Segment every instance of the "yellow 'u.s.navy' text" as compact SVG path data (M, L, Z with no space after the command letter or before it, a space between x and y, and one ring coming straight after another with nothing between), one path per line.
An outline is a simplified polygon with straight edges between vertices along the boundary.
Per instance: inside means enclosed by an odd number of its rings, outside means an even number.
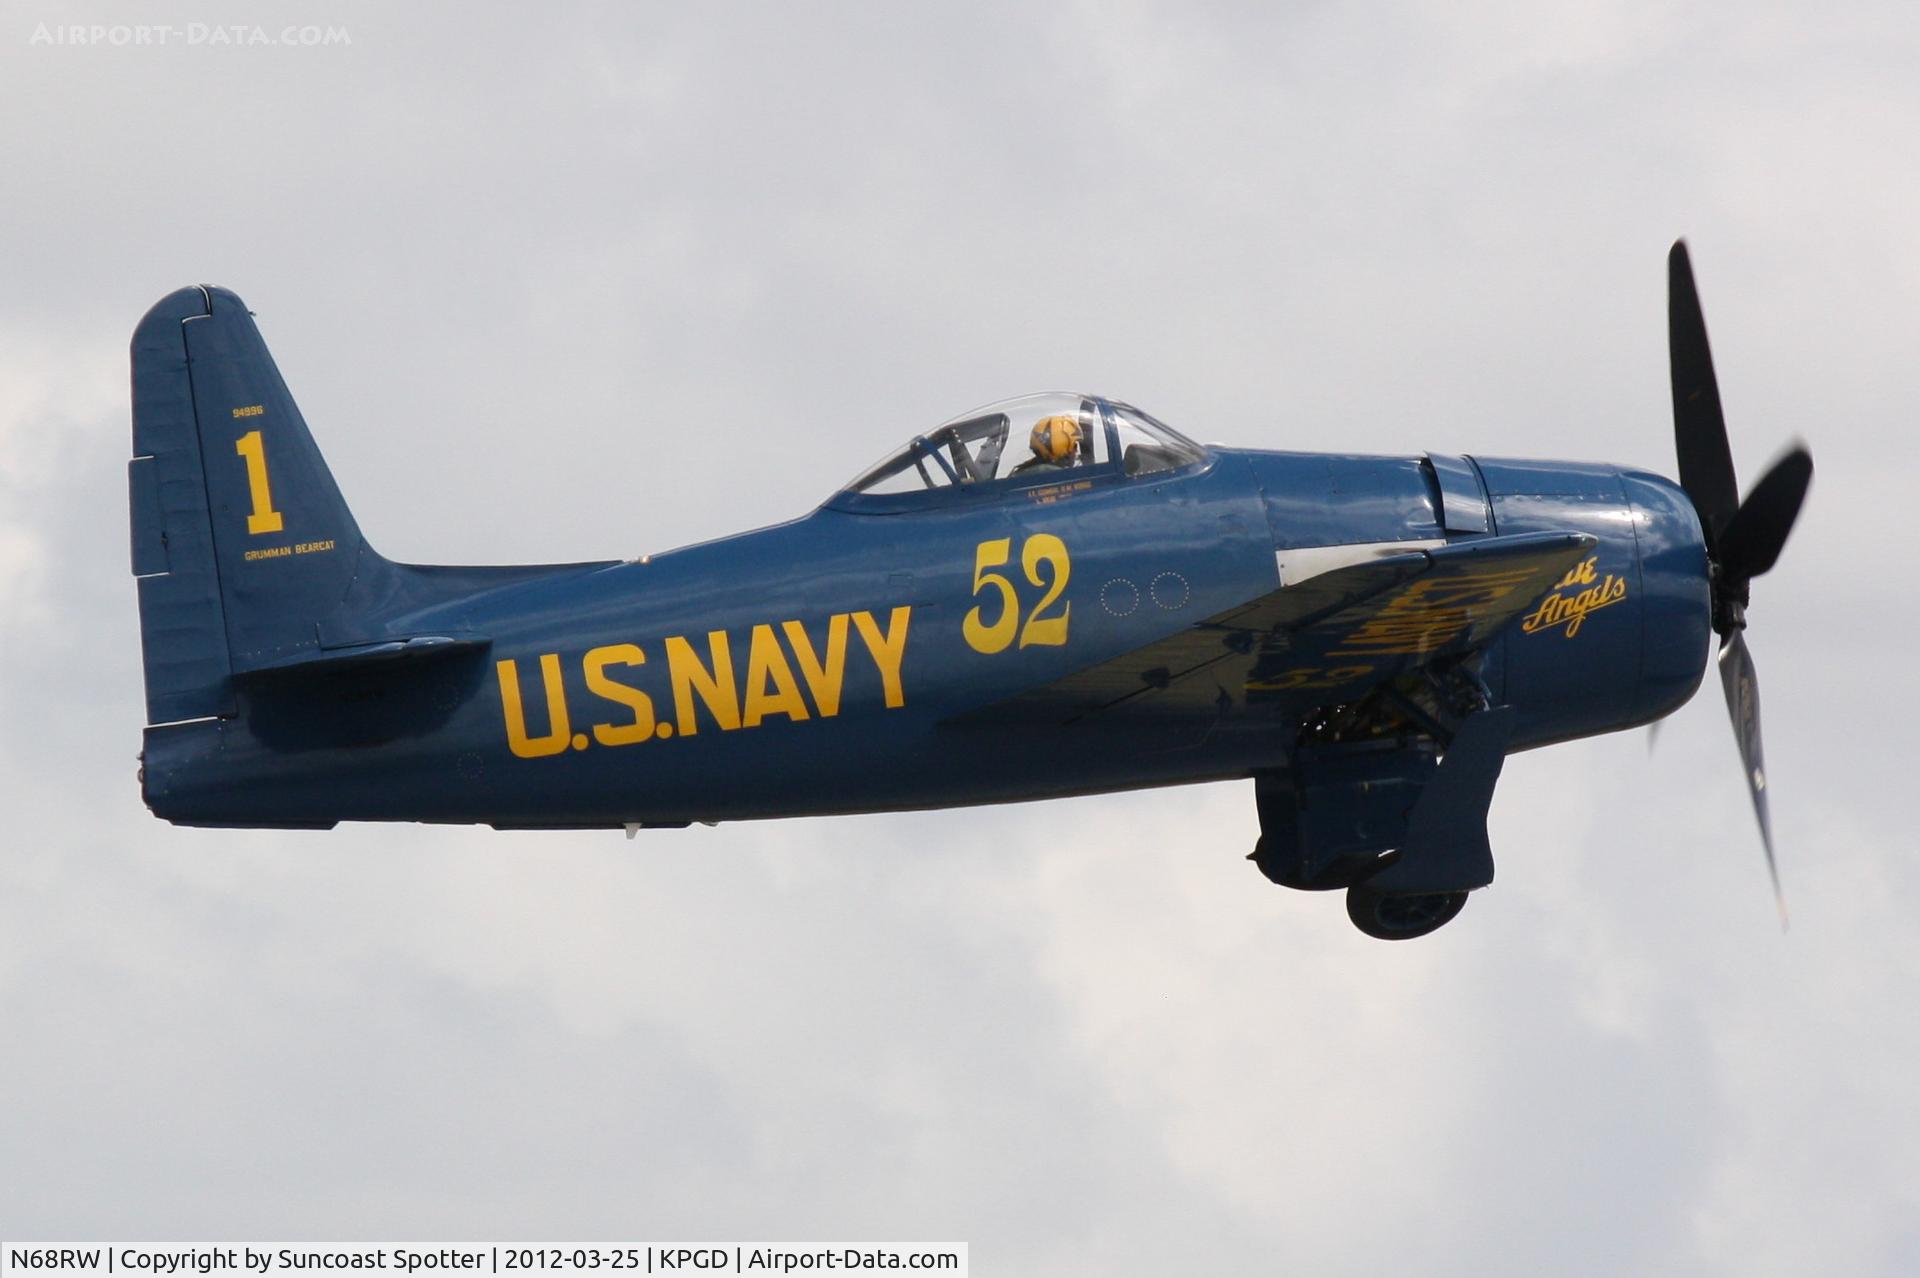
M652 695L634 683L649 657L638 643L616 643L589 648L578 661L578 677L594 700L580 715L583 720L619 710L622 714L590 723L588 731L575 731L569 699L569 671L558 652L541 653L536 660L546 707L547 731L535 737L529 730L518 659L498 660L496 670L508 748L519 758L538 758L598 745L619 746L698 735L704 723L724 732L756 727L777 716L796 722L840 714L850 634L857 634L879 677L883 707L892 710L906 705L901 673L912 607L895 606L884 624L866 611L831 614L819 642L799 620L754 625L746 637L745 675L736 675L735 635L719 629L699 637L667 636L661 646L672 705L671 718L659 717Z

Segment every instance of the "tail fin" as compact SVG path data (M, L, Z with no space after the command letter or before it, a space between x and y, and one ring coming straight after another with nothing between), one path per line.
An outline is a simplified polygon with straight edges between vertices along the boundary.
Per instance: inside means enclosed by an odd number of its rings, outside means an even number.
M351 593L371 591L392 568L367 546L242 300L225 289L193 286L163 297L142 319L132 340L133 459L129 466L133 570L138 580L149 723L233 715L232 676L285 663L319 649L323 624L338 613Z

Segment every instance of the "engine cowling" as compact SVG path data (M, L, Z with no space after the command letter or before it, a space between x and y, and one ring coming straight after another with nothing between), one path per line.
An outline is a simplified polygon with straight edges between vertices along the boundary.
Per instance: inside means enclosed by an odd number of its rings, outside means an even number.
M1507 632L1490 653L1486 673L1496 699L1515 706L1520 714L1511 747L1523 748L1645 724L1667 714L1693 696L1704 673L1712 639L1708 565L1698 516L1682 489L1658 475L1613 466L1473 458L1471 466L1483 486L1492 534L1574 529L1595 536L1599 544Z

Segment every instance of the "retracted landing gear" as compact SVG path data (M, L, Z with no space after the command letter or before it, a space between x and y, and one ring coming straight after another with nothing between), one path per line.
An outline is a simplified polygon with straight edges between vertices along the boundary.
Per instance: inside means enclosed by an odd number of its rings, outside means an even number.
M1290 769L1255 778L1262 834L1251 860L1276 884L1303 890L1346 889L1348 917L1363 934L1383 940L1403 940L1427 935L1458 916L1470 892L1492 883L1494 864L1486 827L1487 814L1513 726L1514 710L1491 704L1477 678L1456 670L1450 687L1429 673L1436 693L1460 695L1429 698L1432 710L1386 687L1377 695L1402 710L1402 723L1415 732L1332 735L1306 733Z

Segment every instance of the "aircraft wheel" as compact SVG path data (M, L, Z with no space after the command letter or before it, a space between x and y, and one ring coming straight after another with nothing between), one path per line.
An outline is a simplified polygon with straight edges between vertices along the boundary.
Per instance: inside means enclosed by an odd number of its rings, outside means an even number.
M1390 894L1379 892L1361 884L1348 888L1347 908L1350 919L1359 930L1371 937L1386 940L1403 940L1425 936L1451 921L1465 905L1469 893Z

